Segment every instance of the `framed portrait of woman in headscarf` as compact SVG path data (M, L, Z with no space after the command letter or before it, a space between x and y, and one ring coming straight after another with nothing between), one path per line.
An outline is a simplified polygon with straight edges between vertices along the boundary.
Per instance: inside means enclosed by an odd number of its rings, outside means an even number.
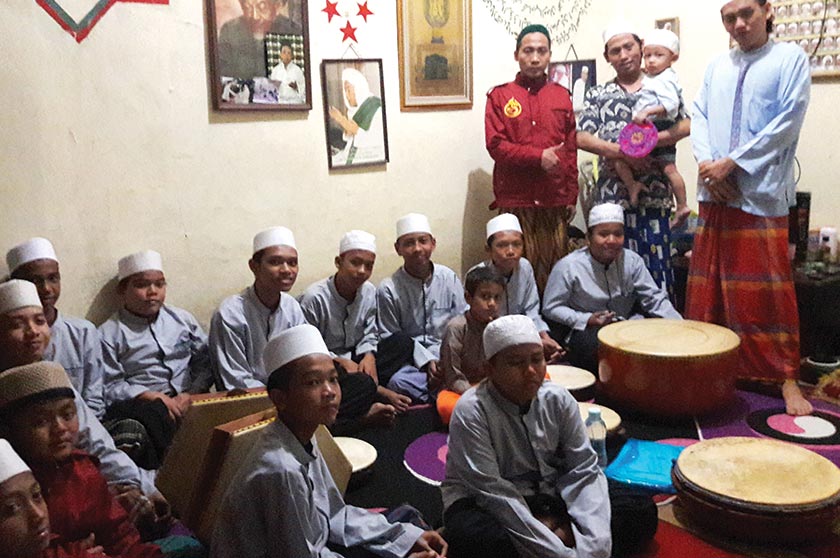
M470 109L473 103L472 70L471 0L397 0L398 16L399 62L402 111L430 110Z
M311 69L309 54L307 0L207 0L210 61L211 91L213 107L218 110L311 110Z
M328 160L329 168L332 169L386 164L389 160L382 59L336 59L323 61L321 67Z

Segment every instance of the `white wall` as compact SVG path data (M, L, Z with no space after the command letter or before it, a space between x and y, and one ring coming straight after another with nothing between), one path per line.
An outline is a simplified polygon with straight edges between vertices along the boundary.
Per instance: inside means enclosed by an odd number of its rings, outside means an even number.
M369 0L375 14L358 33L360 56L384 58L386 97L391 164L369 169L330 173L327 169L322 103L318 71L312 72L313 110L307 113L233 114L213 112L209 105L204 1L173 1L169 6L117 3L84 41L79 45L30 0L0 2L0 52L3 56L0 170L3 207L0 219L0 252L33 235L51 237L62 261L64 291L59 306L65 312L102 321L109 311L117 257L148 247L163 252L170 287L169 302L192 310L205 325L219 300L250 282L247 265L253 233L279 223L295 230L301 258L301 273L294 293L329 273L339 237L349 228L363 228L378 235L380 254L374 279L379 280L400 264L391 247L395 219L410 211L428 213L438 240L437 260L461 271L481 256L483 225L490 214L492 162L483 147L484 93L493 85L511 80L517 68L513 58L514 40L490 16L482 0L473 0L475 107L468 111L400 113L397 65L396 9L393 0ZM601 57L600 29L618 13L647 28L658 18L679 16L684 53L677 67L689 101L694 95L709 57L726 48L727 40L713 7L702 2L594 0L573 42L580 58L599 58L599 82L613 76ZM840 89L832 83L816 83L799 153L803 166L802 187L813 192L812 225L837 223L840 198L832 186L834 147L840 143L832 108L840 102ZM341 57L345 50L335 23L328 26L319 1L310 0L311 61L315 68L321 59ZM688 141L680 145L679 165L687 178L696 172ZM554 59L564 59L569 44L554 44Z

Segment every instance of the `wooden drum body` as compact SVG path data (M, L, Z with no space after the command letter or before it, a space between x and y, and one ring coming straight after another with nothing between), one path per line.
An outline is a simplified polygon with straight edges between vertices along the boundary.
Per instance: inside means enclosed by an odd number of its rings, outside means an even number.
M840 469L824 457L796 445L770 439L731 437L705 441L685 448L672 469L672 479L681 503L692 520L708 529L739 540L767 543L794 544L817 541L832 535L832 526L840 516Z
M734 398L740 340L734 332L721 326L688 320L643 319L618 322L604 327L599 331L599 377L604 394L617 404L649 415L672 417L699 415L724 407Z

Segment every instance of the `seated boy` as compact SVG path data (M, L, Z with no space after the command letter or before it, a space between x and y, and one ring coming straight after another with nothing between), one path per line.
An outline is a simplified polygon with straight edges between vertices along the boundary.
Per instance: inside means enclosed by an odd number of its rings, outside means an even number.
M381 337L380 348L402 343L402 336L409 336L413 341L413 353L402 363L414 366L426 374L422 375L405 368L400 370L393 378L385 378L380 374L380 383L387 385L396 391L407 394L417 401L429 401L431 393L436 393L443 381L442 372L439 368L440 347L446 324L453 318L463 313L466 307L463 295L463 288L456 273L442 264L433 264L431 257L437 244L426 216L418 214L408 214L397 221L397 239L394 245L397 254L403 258L404 264L391 276L382 281L377 291L378 309L378 324Z
M88 540L92 533L94 544L101 545L107 555L126 558L163 556L159 547L141 542L139 533L129 519L128 514L111 495L104 477L100 474L97 459L78 449L79 424L73 390L65 371L58 363L40 362L9 369L0 374L0 422L4 435L8 437L13 447L28 464L42 488L50 515L50 527L59 537L59 545L71 545Z
M317 329L309 323L283 331L267 344L264 359L265 367L270 373L268 384L269 395L277 410L277 420L266 427L249 456L230 484L218 514L211 547L211 558L325 557L404 556L432 558L446 555L447 545L435 531L424 531L410 524L389 523L383 515L346 505L331 476L313 435L320 424L330 425L336 418L341 398L341 392L332 358Z
M656 507L650 497L625 495L610 502L607 480L587 437L578 404L564 387L545 381L546 365L542 343L532 319L519 315L500 317L487 325L482 338L489 363L487 379L463 395L456 406L450 423L446 478L442 486L445 529L455 557L464 558L517 558L525 556L609 558L614 547L616 556L626 557L653 536L657 524ZM631 517L625 526L620 518Z
M30 282L19 280L12 280L0 284L0 372L14 367L40 362L50 341L50 330L43 312L36 287ZM76 392L75 402L79 423L79 447L99 459L102 474L107 478L111 489L127 509L133 509L149 501L143 496L143 491L159 505L164 505L165 501L148 476L141 474L138 468L126 454L117 450L110 435ZM146 513L154 516L154 510L145 506Z
M90 539L68 548L59 547L55 543L55 539L50 530L49 515L43 493L39 484L28 467L5 439L0 439L0 509L5 510L0 516L0 547L5 558L107 558L100 547L95 546Z
M86 320L62 315L56 307L61 291L61 277L58 260L53 246L49 240L36 237L14 247L7 252L6 258L11 277L32 282L36 285L46 319L51 331L51 340L43 359L60 363L66 370L74 386L96 417L101 419L105 412L105 404L103 386L103 368L99 336L94 325Z
M471 268L491 267L497 270L505 279L505 299L499 310L499 315L523 314L532 319L540 334L548 361L554 361L563 355L562 347L549 336L549 328L540 315L540 301L532 264L524 256L524 237L520 222L514 214L502 213L486 223L486 250L491 258Z
M552 270L544 293L543 316L553 324L553 334L564 341L569 350L570 363L598 375L598 332L601 327L615 321L647 317L682 319L670 302L665 292L656 285L641 256L624 247L624 211L618 204L601 204L593 207L588 218L588 247L577 250L558 262Z
M139 422L141 432L131 434L140 438L139 446L128 453L145 469L158 469L177 426L190 404L190 393L207 392L213 382L206 336L194 317L187 311L165 304L167 286L160 254L153 251L143 251L121 258L118 263L118 291L123 307L99 328L102 345L109 422L127 419ZM119 447L121 440L120 427L116 424L110 429Z
M291 231L284 227L275 227L260 232L254 237L252 256L248 264L254 276L254 284L240 293L224 300L212 317L209 334L210 351L218 390L231 390L237 388L260 388L266 386L268 375L262 363L263 350L269 339L284 329L306 323L298 302L286 293L295 282L298 271L298 255L294 237Z
M388 355L382 352L377 353L378 343L376 289L369 281L376 259L375 237L363 231L354 230L345 234L339 244L339 252L335 259L336 273L309 286L299 299L302 310L308 322L318 328L328 348L333 354L340 377L343 396L337 424L350 418L344 409L347 396L360 389L366 389L366 385L359 382L347 383L357 373L362 373L373 379L373 386L381 403L375 403L368 409L358 409L356 414L365 414L363 422L393 423L396 414L405 411L411 403L410 398L377 384L380 360L388 360Z
M465 298L469 308L465 313L452 319L447 325L441 347L441 357L440 364L444 377L443 388L438 395L436 402L439 415L444 424L449 425L451 415L457 401L465 391L485 378L487 362L484 354L482 337L486 325L499 316L501 308L505 306L505 278L493 267L477 267L468 272L465 279Z

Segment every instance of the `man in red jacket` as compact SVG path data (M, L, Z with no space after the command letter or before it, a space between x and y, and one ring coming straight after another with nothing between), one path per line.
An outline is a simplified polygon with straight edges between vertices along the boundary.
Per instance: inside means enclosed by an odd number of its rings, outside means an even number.
M533 265L538 288L541 294L553 264L567 253L567 224L573 218L578 194L575 121L572 104L568 90L548 80L546 71L551 55L549 31L543 25L528 25L519 34L514 58L519 62L520 70L514 81L491 89L488 95L485 118L486 148L495 162L493 177L495 201L492 207L515 214L523 226L526 256Z

